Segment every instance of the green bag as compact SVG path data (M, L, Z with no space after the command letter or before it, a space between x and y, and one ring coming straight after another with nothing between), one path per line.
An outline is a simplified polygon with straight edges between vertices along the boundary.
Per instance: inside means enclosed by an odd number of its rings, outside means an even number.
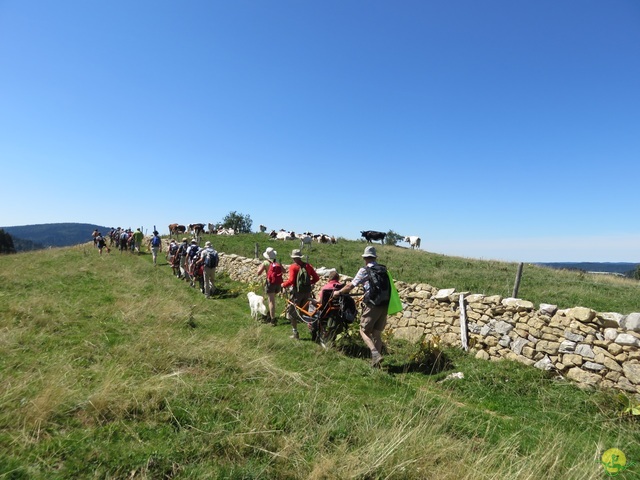
M399 295L392 278L390 273L387 271L389 278L391 288L390 299L388 307L388 312L387 310L388 315L392 315L397 313L403 310L402 302L401 301Z

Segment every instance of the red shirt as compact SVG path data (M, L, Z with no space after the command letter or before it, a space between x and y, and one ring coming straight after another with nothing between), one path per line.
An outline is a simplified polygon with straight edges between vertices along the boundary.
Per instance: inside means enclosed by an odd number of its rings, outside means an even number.
M287 288L293 286L296 280L298 272L301 267L298 263L294 261L289 267L287 280L282 283L282 288ZM312 265L308 263L304 264L309 275L311 280L311 285L313 285L319 281L319 277Z

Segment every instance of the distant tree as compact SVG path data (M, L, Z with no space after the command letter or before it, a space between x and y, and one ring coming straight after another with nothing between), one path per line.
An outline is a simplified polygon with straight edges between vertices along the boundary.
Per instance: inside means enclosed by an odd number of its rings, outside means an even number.
M638 265L633 273L632 279L633 278L637 279L635 280L640 280L640 265Z
M0 229L0 254L8 254L17 253L14 245L12 236L8 233L7 233L2 229Z
M230 228L234 229L235 233L251 233L252 220L249 215L244 215L235 211L231 211L222 221L222 228Z
M397 245L398 242L403 240L404 238L405 237L397 233L392 230L389 230L386 235L385 239L385 243L388 245Z

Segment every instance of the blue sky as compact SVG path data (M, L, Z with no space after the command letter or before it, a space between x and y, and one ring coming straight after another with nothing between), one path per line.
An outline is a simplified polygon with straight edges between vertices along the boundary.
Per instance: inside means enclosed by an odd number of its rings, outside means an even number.
M358 238L362 229L421 236L424 250L448 255L514 261L640 261L637 182L640 170L640 3L636 0L528 0L378 1L374 0L266 1L46 1L0 0L0 163L2 167L0 226L82 221L109 226L156 226L165 234L169 223L219 222L232 210L251 217L254 225Z

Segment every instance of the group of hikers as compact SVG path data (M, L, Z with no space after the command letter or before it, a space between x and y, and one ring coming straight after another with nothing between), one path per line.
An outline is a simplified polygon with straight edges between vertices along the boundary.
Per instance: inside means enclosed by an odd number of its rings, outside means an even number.
M342 283L336 270L330 271L327 283L321 289L317 299L313 298L313 287L321 278L311 264L303 261L301 249L294 249L290 256L292 260L285 279L283 267L277 260L277 252L269 246L263 254L264 259L256 271L256 276L260 278L265 274L264 289L268 301L266 322L276 326L276 294L282 294L287 301L286 317L290 323L292 330L290 338L297 340L301 337L298 330L299 309L312 307L321 308L326 302L343 295L347 295L354 289L361 286L364 292L360 322L360 336L371 353L371 366L378 367L382 360L382 334L386 325L393 288L393 282L384 265L378 264L375 246L367 246L361 256L364 263L350 282ZM219 254L208 240L202 249L196 240L184 237L180 243L172 239L167 247L166 258L171 266L173 275L189 283L191 287L198 287L206 298L211 298L215 291L215 274L219 261ZM135 231L118 228L109 233L110 244L122 251L140 252L144 236L139 228ZM152 254L153 264L157 266L158 253L162 252L162 241L155 229L147 244ZM94 243L101 255L104 248L110 250L100 232L96 229L93 233Z
M210 241L205 242L204 248L200 247L195 239L189 241L185 236L180 244L172 239L168 245L167 259L172 268L173 275L180 279L189 282L190 286L195 288L197 285L206 298L211 298L215 291L215 272L219 262L219 257L218 253L212 246Z
M116 229L112 228L108 233L106 238L97 228L92 233L94 244L98 249L101 256L105 248L109 254L113 246L122 253L126 251L140 254L142 245L144 240L144 235L139 227L134 232L131 228L125 229L119 227ZM158 232L154 231L154 236L158 237ZM106 239L109 238L109 246L107 246Z
M354 289L362 285L364 292L360 325L360 335L371 353L371 366L378 367L382 360L382 334L386 325L393 288L393 284L385 266L378 263L376 249L372 246L367 246L362 255L364 263L350 282L341 283L337 272L333 269L329 274L328 282L321 289L317 299L312 298L313 286L321 279L312 265L304 261L300 249L294 249L291 254L292 263L289 265L287 278L283 280L283 268L276 260L277 252L269 246L263 254L264 259L256 273L257 277L266 274L265 291L268 301L268 309L267 322L276 325L276 295L281 292L286 298L288 289L290 296L286 315L292 327L291 339L300 339L297 326L299 316L296 310L307 308L312 304L319 308L326 302L343 295L347 295Z

